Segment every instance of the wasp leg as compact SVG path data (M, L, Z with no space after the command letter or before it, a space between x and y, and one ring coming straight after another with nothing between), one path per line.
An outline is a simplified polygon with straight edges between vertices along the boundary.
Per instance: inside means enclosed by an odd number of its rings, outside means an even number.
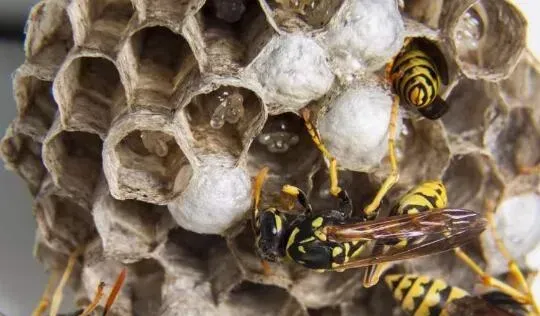
M306 127L314 142L317 147L321 152L325 158L329 161L330 187L330 192L332 195L337 197L340 191L342 191L338 184L338 180L337 161L327 149L322 142L322 141L315 128L310 121L310 113L308 109L304 108L301 111Z
M70 276L78 257L83 253L84 247L80 247L71 253L73 254L69 256L67 264L63 274L58 284L51 300L50 315L53 316L57 315L63 298L63 290Z
M282 187L282 192L291 196L295 197L298 202L302 207L303 208L305 213L310 214L312 211L312 207L309 203L306 195L302 190L297 187L290 185L287 184Z
M43 314L49 306L51 297L51 292L53 289L54 283L55 285L58 280L58 276L59 277L57 270L52 270L50 273L49 279L45 289L39 302L35 309L33 310L32 315L33 316L39 316Z
M92 301L83 311L79 316L86 316L91 315L91 313L95 310L104 294L103 291L105 284L104 282L100 282L98 285L96 293L93 300Z
M263 167L259 172L255 178L255 181L252 194L254 202L254 207L252 213L252 225L255 232L255 229L256 221L259 215L259 208L260 198L262 190L262 187L267 176L269 169L268 167Z
M399 179L399 171L397 163L396 153L395 149L396 131L397 120L398 116L399 100L399 96L394 96L394 101L392 107L390 120L389 124L388 141L389 156L391 168L390 174L383 183L380 188L375 197L372 201L363 211L364 215L368 218L372 218L376 216L376 211L380 205L381 201L387 193Z

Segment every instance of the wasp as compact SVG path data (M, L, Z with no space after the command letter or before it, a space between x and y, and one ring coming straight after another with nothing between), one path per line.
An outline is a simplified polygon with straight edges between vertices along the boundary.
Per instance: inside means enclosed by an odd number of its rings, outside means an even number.
M402 49L394 59L386 67L385 76L392 86L397 98L403 99L408 105L413 107L421 114L428 119L435 120L439 118L447 112L449 108L448 104L439 95L442 85L448 85L448 68L445 57L435 44L424 38L407 38Z
M486 217L493 236L498 249L508 261L509 275L517 282L517 286L512 286L489 275L468 255L460 247L454 248L455 254L474 272L479 276L483 284L495 290L476 296L472 295L466 291L458 287L448 285L444 280L422 276L401 274L389 275L385 276L385 282L392 292L394 297L400 305L403 310L415 316L434 315L513 315L521 316L530 315L540 315L540 309L532 294L524 275L498 235L494 225L493 212L494 207L491 202L486 202Z
M63 296L63 290L72 272L78 257L82 254L84 247L80 247L72 252L69 257L64 271L60 279L57 283L56 289L51 293L54 284L56 280L56 273L52 272L45 290L38 304L32 313L32 316L40 316L49 308L49 315L54 316L59 315L58 311L62 302ZM125 280L127 273L125 267L119 274L108 296L106 303L105 303L102 315L105 316L112 307ZM96 290L95 296L88 306L83 309L78 310L67 315L85 316L92 315L92 314L98 306L104 294L105 282L100 282Z
M395 216L376 219L372 218L388 188L386 180L372 202L357 216L353 216L353 204L346 191L338 186L336 159L329 154L310 122L308 115L304 114L307 128L317 146L330 161L330 194L338 199L339 205L337 209L324 211L319 214L314 213L305 193L300 189L291 185L283 185L282 192L295 198L302 209L295 214L289 214L275 207L259 210L261 191L269 168L263 168L256 177L253 192L254 206L252 212L252 227L256 236L255 245L259 255L263 260L272 261L287 259L310 269L321 271L341 271L351 268L367 267L446 251L469 242L484 230L486 222L478 213L462 209L438 208L446 202L444 187L441 182L428 182L421 185L404 197L397 207ZM422 196L433 193L443 202L434 201L432 196ZM423 208L429 208L430 212L422 212ZM370 247L374 242L376 247Z

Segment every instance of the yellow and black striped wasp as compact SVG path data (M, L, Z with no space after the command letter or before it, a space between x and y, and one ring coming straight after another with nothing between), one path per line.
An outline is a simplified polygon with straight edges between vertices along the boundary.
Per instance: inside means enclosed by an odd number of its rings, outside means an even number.
M392 292L394 297L404 311L416 316L459 315L484 316L490 315L499 316L522 316L540 315L540 309L532 294L529 286L523 274L497 234L494 224L493 215L493 207L492 203L487 203L487 218L498 249L508 261L509 274L517 284L513 286L499 280L489 275L469 256L460 248L454 248L455 254L480 277L481 283L495 290L474 296L461 288L449 285L443 280L421 275L401 274L386 275L385 282Z
M268 261L277 261L283 258L291 260L307 268L323 271L333 270L340 271L351 268L368 267L374 265L418 257L446 251L464 244L475 238L484 230L486 222L477 212L461 209L442 208L438 207L446 202L446 193L441 182L428 182L419 186L405 196L395 209L397 213L390 217L373 219L382 198L392 185L392 181L386 180L373 200L358 216L353 217L353 205L346 191L338 186L336 161L325 148L314 128L309 121L309 116L303 112L306 125L316 145L330 162L330 193L339 200L338 210L328 210L315 215L305 193L298 188L290 185L283 185L282 192L296 198L302 209L298 214L288 214L274 207L259 210L260 197L264 180L269 169L263 168L256 177L253 193L254 203L252 214L252 225L256 238L255 245L261 258ZM397 104L394 104L393 115L397 113ZM422 212L423 208L429 208L431 212ZM364 284L370 285L374 282L370 280ZM390 143L394 137L389 137Z
M64 271L61 276L60 280L56 280L56 276L55 271L52 271L47 285L38 305L32 312L32 316L41 316L49 308L49 315L54 316L61 314L58 314L63 298L63 290L69 279L78 258L82 253L85 247L80 247L71 253L69 257ZM104 294L105 282L100 282L96 290L93 300L84 308L67 315L82 316L87 316L92 315L98 306ZM125 267L119 274L109 294L103 310L102 315L105 316L112 307L125 280L127 272ZM55 283L57 284L53 294L51 292Z
M409 105L413 107L421 114L425 117L432 120L438 119L448 111L449 107L447 103L439 95L442 85L448 85L448 67L444 56L437 46L427 39L418 37L419 38L407 38L402 49L394 59L386 66L385 75L386 79L390 81L392 85L397 98L401 98Z

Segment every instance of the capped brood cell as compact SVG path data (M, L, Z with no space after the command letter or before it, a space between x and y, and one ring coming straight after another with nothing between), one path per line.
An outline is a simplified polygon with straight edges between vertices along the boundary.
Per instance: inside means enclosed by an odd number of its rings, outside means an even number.
M165 204L178 195L184 188L192 171L190 164L179 144L182 141L170 116L141 110L123 115L114 123L104 143L103 158L103 168L112 196L119 200L134 199L148 203Z
M55 96L59 105L62 125L69 130L83 131L98 134L103 140L106 136L111 122L121 111L126 109L126 101L125 92L117 69L113 61L102 55L81 51L72 55L59 72L54 84Z
M42 142L53 123L58 107L52 93L52 82L43 80L31 75L25 74L25 69L21 68L16 73L14 79L14 94L18 110L18 118L16 128L20 132L33 138L34 140Z
M68 14L73 27L73 33L75 45L91 49L96 49L110 57L114 58L118 49L118 44L129 21L134 13L134 9L130 0L77 0L71 2L67 9Z
M58 117L43 143L43 161L53 180L56 185L67 192L69 196L77 200L82 204L90 208L95 185L101 172L101 158L103 145L101 140L98 135L86 132L70 131L62 130L59 123Z
M66 193L56 187L49 176L43 182L34 204L34 214L44 243L54 250L68 255L76 249L90 241L96 234L95 228L90 210L86 208L75 200L69 198Z
M118 62L121 75L125 80L129 107L142 107L172 109L178 105L174 102L169 102L176 89L183 89L181 84L186 84L187 78L192 72L198 74L198 66L197 61L188 43L183 36L166 27L160 26L142 26L134 25L129 38L124 45L120 53Z
M318 32L323 31L324 27L329 23L332 18L342 7L345 1L341 0L327 0L329 1L316 0L259 0L260 4L265 12L272 26L279 32L284 32L291 33L300 31L307 32Z
M255 58L274 35L274 31L267 22L266 18L257 1L245 1L243 10L235 11L234 17L219 6L237 5L239 1L207 1L205 5L197 14L190 29L197 29L202 35L204 53L202 67L205 72L229 76L238 72L241 68L246 66Z
M230 155L237 159L246 151L252 139L251 133L257 132L261 127L266 117L265 108L257 93L244 87L230 85L218 81L210 84L205 84L191 99L188 105L181 111L177 112L176 118L181 128L185 129L183 133L187 136L188 142L198 158L211 154L221 154ZM221 84L217 90L213 84Z
M33 7L28 18L26 29L25 51L27 60L27 63L38 66L35 70L40 74L40 78L47 78L47 80L52 80L58 68L65 58L69 51L73 46L73 39L72 28L66 10L69 0L60 0L58 1L42 1Z

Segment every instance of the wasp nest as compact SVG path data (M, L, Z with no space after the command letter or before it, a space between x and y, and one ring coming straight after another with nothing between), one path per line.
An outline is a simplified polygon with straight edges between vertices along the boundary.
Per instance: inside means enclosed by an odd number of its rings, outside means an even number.
M389 315L395 305L384 285L362 290L360 270L317 274L294 265L271 264L272 275L265 275L254 250L254 236L244 220L251 207L251 178L263 166L271 167L262 202L272 202L282 183L294 184L308 192L316 210L330 207L327 169L296 111L308 105L321 136L340 163L342 186L348 190L357 208L366 205L390 169L386 157L392 93L382 80L381 69L400 50L405 37L424 37L435 43L446 57L450 82L441 91L451 110L440 120L430 122L404 106L400 109L397 141L401 178L384 203L385 207L409 187L427 179L443 179L448 187L450 205L482 211L484 199L501 200L495 223L522 266L537 269L540 235L533 232L540 223L539 175L520 175L518 166L540 163L539 65L524 48L526 23L516 7L504 0L406 1L338 0L319 1L251 0L42 0L30 13L25 44L26 60L12 79L19 113L4 136L0 149L7 166L25 179L35 199L34 210L37 224L35 256L51 271L62 271L69 253L83 244L87 249L74 268L72 283L80 303L89 302L100 279L109 284L124 266L129 276L112 311L118 315ZM471 290L474 276L449 254L406 262L394 269L423 272L449 279L455 284ZM497 256L490 233L485 233L475 255L497 273L505 272L504 260Z

